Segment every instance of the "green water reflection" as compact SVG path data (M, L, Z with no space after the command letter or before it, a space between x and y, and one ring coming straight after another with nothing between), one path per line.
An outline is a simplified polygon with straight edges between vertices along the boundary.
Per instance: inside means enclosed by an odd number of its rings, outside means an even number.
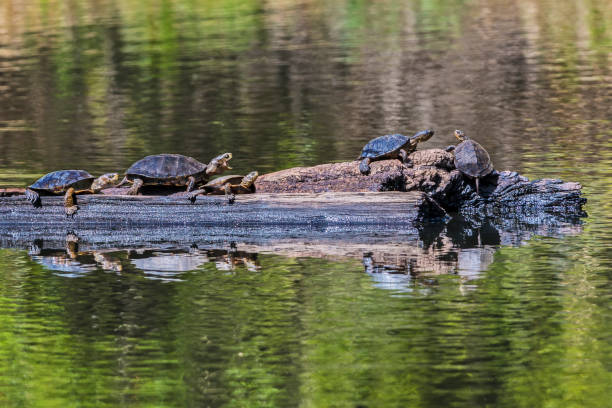
M555 146L610 137L609 91L612 12L607 0L557 2L525 0L515 2L485 1L282 2L238 1L71 1L50 0L40 3L5 0L0 20L0 84L1 182L24 186L35 176L64 167L85 167L93 173L123 170L143 155L170 151L207 159L222 151L234 151L236 170L265 172L293 166L354 159L364 142L380 134L434 127L438 135L424 146L445 146L453 141L452 130L461 127L486 146L499 169L522 167L521 154L539 153ZM564 16L577 15L577 22Z
M232 266L218 256L185 266L149 272L145 257L120 251L113 259L91 259L84 270L64 258L44 263L25 251L0 249L0 405L9 407L132 406L328 407L383 406L438 407L606 407L612 396L612 231L612 3L606 0L545 0L333 1L45 0L39 2L4 0L0 3L0 185L25 186L46 172L62 168L85 168L93 173L121 171L146 153L177 152L204 159L232 150L235 170L268 172L295 166L354 159L365 141L382 134L434 127L437 135L423 147L445 146L453 142L452 129L462 128L486 147L497 169L515 169L532 178L551 177L580 182L589 201L581 233L556 234L557 238L527 234L520 246L494 245L487 266L470 277L428 265L426 252L413 257L421 269L416 276L401 274L402 284L382 282L359 261L259 254L256 265L247 260Z
M603 264L595 254L575 252L584 245L579 236L562 241L550 238L535 239L522 248L503 248L495 254L493 263L476 279L468 282L455 275L435 275L413 281L399 291L380 288L357 261L336 262L311 258L295 259L263 254L255 258L256 268L243 261L226 268L220 253L183 272L174 272L167 281L134 266L146 267L141 255L115 252L116 271L95 267L76 277L68 277L58 268L40 266L23 251L1 250L0 315L0 400L3 406L405 406L606 406L610 393L612 354L609 306L609 264Z

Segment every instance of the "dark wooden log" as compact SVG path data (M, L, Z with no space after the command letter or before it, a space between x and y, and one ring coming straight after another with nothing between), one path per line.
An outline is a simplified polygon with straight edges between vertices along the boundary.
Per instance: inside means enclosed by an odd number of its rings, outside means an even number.
M189 204L184 194L163 197L155 196L119 196L91 195L79 196L80 209L74 219L65 218L61 197L42 197L43 207L35 210L23 196L0 198L0 247L27 249L33 260L56 272L75 276L99 268L116 271L144 268L163 265L168 272L155 271L155 278L170 279L181 271L194 269L207 258L226 263L227 269L242 264L257 268L257 254L266 253L294 257L312 257L336 259L359 259L373 279L386 287L397 289L417 276L456 273L466 279L475 278L491 262L497 247L501 245L518 245L532 235L560 236L578 234L582 230L580 225L568 224L555 226L531 224L531 220L488 220L476 226L458 216L446 223L434 223L423 229L420 224L435 217L444 217L444 212L422 192L274 194L266 193L238 196L235 205L228 205L223 197L209 196L199 197L194 205ZM128 256L118 256L117 251L127 251Z
M515 172L505 171L493 173L480 181L480 194L476 193L474 181L464 176L454 167L452 154L440 149L418 150L410 155L413 166L409 167L397 160L378 161L371 164L371 175L363 176L358 169L358 161L327 164L310 167L294 168L263 175L256 182L257 192L287 192L306 193L310 192L377 191L417 191L424 192L437 201L447 212L458 212L467 217L477 219L489 216L495 216L515 218L537 218L539 223L574 221L587 214L582 210L587 198L581 197L581 184L553 179L529 180Z
M416 225L433 219L446 217L446 213L423 192L410 193L389 192L383 193L259 194L239 195L234 205L228 205L224 196L200 196L193 205L183 196L135 196L79 195L78 200L79 210L74 219L65 217L62 197L42 197L42 208L35 209L23 196L0 198L0 240L27 242L39 237L62 240L67 232L73 232L88 242L125 245L161 242L186 243L210 239L231 241L245 237L256 239L274 239L303 236L340 237L345 234L379 233L384 234L416 234Z
M186 243L205 240L220 242L237 240L247 242L304 237L345 240L347 236L364 238L363 242L372 242L381 236L411 236L418 233L418 224L447 217L445 211L461 213L467 223L477 228L493 216L499 225L537 226L579 222L578 218L585 215L582 207L586 201L579 184L551 179L530 181L514 172L496 172L481 180L480 194L476 194L474 182L466 178L454 168L452 154L439 149L416 151L410 157L415 166L409 168L396 159L371 163L371 175L365 176L358 171L358 161L289 169L261 176L256 183L257 194L239 195L235 205L228 205L224 197L200 196L192 206L182 192L167 196L124 196L125 189L105 189L105 195L82 195L77 199L81 208L74 219L65 218L62 197L42 197L43 207L35 210L22 196L0 197L0 238L5 242L14 241L27 242L38 237L61 240L72 230L92 244L125 246L159 242ZM22 190L11 190L8 194L19 194Z

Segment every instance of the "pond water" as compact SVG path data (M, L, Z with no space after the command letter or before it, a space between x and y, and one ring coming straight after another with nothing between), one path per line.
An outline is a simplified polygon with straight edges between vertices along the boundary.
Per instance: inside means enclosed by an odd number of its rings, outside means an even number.
M422 229L412 240L390 244L362 242L299 245L295 242L137 246L130 248L89 248L73 230L64 242L3 243L0 252L0 407L127 406L328 407L604 407L612 397L612 6L608 0L464 0L414 1L221 0L196 2L187 0L48 0L40 2L0 1L0 186L25 186L50 170L82 167L94 174L123 170L144 155L166 152L186 154L203 160L231 150L235 171L264 173L296 166L353 160L369 138L393 132L412 133L431 126L437 134L421 147L443 147L453 143L452 130L463 129L487 149L497 170L515 170L531 178L553 177L582 183L589 217L575 225L500 228L497 224L474 229L456 221Z

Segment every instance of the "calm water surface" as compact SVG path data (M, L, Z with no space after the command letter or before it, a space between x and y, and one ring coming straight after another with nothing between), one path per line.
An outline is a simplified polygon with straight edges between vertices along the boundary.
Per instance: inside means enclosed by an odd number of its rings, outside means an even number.
M413 241L398 245L300 247L294 243L181 247L91 248L69 237L66 243L34 242L0 250L0 405L8 407L151 407L155 406L302 407L609 407L612 391L612 3L606 0L289 1L87 0L59 1L1 0L0 5L0 186L25 186L44 173L61 168L84 168L95 174L123 170L143 155L167 152L187 154L205 160L223 151L234 152L233 166L239 173L255 169L263 173L296 166L354 159L365 142L376 135L434 127L436 134L424 147L445 146L453 142L452 129L462 128L488 150L497 170L515 169L531 178L554 177L583 184L589 216L582 225L471 229L455 222L423 230Z

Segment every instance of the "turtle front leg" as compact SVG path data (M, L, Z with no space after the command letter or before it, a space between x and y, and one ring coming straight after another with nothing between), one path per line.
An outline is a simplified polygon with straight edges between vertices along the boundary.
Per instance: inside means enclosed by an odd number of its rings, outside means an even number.
M408 154L406 150L402 149L400 149L398 153L400 159L408 168L413 167L413 165L412 161L408 158Z
M126 193L126 195L137 195L140 189L144 183L142 179L136 178L134 178L132 186L128 190Z
M359 167L360 172L364 175L368 175L370 172L370 168L369 163L370 165L371 159L369 158L365 158L360 162Z
M228 204L232 205L235 201L235 196L233 192L232 191L230 184L225 184L224 187L225 195L228 200Z
M455 149L455 145L451 145L447 146L444 150L447 152L453 152Z
M198 195L205 194L206 192L205 190L201 189L197 190L195 190L190 192L187 196L188 200L193 204L194 204Z
M33 190L29 189L25 189L25 196L28 201L32 204L34 208L38 208L42 207L41 199L39 194Z
M191 192L194 188L196 183L196 180L194 176L190 176L188 179L189 181L187 187L187 192Z
M78 207L74 188L70 187L66 192L64 196L64 206L66 217L74 218L74 215L78 212Z

